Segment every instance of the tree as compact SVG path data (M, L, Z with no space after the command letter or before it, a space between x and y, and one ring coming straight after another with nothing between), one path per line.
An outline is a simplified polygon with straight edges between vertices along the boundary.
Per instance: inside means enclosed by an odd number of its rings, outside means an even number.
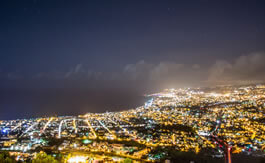
M16 162L14 158L10 156L8 152L4 151L6 152L0 152L0 162L3 163L15 163Z
M132 163L133 162L132 159L128 158L127 158L122 162L125 163Z
M32 161L32 163L59 163L55 158L51 156L46 154L46 153L41 151L41 152L36 155L36 156Z

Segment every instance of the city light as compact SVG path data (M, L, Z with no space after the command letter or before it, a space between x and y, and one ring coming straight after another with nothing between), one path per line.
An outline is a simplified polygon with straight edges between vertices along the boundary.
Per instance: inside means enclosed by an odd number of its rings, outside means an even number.
M74 116L62 116L4 121L0 121L1 139L0 144L1 150L14 151L17 159L24 160L34 158L36 151L40 149L52 151L55 155L59 153L66 158L68 162L86 162L87 160L110 161L130 159L137 161L141 160L146 162L159 161L174 157L171 151L182 152L192 152L197 154L206 150L204 157L224 158L227 162L232 162L232 155L241 154L256 157L265 156L265 127L264 123L265 107L265 88L253 85L242 87L217 87L209 89L194 88L172 89L167 89L159 93L148 95L149 100L142 106L137 107L133 109L117 112L95 113L88 113L84 115ZM75 152L80 155L75 156Z

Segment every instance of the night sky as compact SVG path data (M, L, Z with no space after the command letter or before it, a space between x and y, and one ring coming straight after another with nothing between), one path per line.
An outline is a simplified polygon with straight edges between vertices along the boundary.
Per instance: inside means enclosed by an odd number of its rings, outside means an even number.
M66 0L1 0L0 5L0 119L9 119L56 115L73 115L84 114L88 112L99 112L124 110L144 104L144 94L156 92L165 88L195 86L204 86L220 84L240 84L265 82L265 1L261 0L226 0L215 1L211 0L193 1L139 0L123 0L119 1L113 0L100 1L74 0L70 1Z

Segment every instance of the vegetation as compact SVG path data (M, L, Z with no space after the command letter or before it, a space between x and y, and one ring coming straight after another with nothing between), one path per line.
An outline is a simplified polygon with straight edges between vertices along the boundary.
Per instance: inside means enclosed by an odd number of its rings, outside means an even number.
M15 163L16 162L14 158L9 155L9 152L5 152L7 151L3 152L0 152L0 163Z
M48 156L45 152L42 152L38 153L34 159L33 158L32 163L59 163L59 161L58 161L53 157L49 155Z
M204 152L206 151L203 151L197 154L196 153L192 151L184 152L176 150L174 147L158 147L153 150L152 150L151 154L155 157L160 157L161 160L165 160L168 159L173 162L178 162L180 163L185 162L190 162L192 161L198 163L209 163L213 162L218 163L222 163L224 159L214 158L211 157Z
M253 120L256 121L260 123L265 123L265 118L261 118Z
M128 158L127 158L125 159L124 159L123 163L132 163L133 162L132 159Z

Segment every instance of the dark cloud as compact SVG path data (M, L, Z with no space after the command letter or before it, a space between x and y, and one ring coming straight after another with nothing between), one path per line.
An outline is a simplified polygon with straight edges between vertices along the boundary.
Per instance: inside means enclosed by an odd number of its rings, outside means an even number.
M143 60L138 61L137 63L133 64L129 64L125 66L123 70L123 74L120 75L124 75L124 77L130 80L147 80L149 78L148 74L149 74L151 69L153 69L154 65L149 63L147 63Z
M15 72L11 72L7 74L7 78L10 80L18 80L23 78L23 76L19 73Z
M162 61L156 64L152 63L148 63L142 60L134 64L129 64L125 67L123 72L125 77L132 80L143 81L149 85L151 85L154 87L164 88L169 87L175 87L192 85L196 83L197 84L198 84L204 79L206 74L204 69L201 68L201 65L197 64L184 64L172 61Z
M259 53L254 53L247 55L243 55L235 59L234 62L222 60L218 60L210 69L209 76L209 81L213 83L218 82L222 82L235 83L245 81L254 82L264 82L265 78L265 65L264 63L265 59L265 55L264 51Z
M221 60L217 60L214 62L207 65L195 64L185 64L174 61L162 61L158 63L153 63L142 60L138 61L138 62L125 65L120 71L112 72L107 72L95 71L91 69L86 65L78 64L69 69L69 71L62 71L42 72L33 76L33 79L50 80L57 80L63 82L68 80L72 80L78 82L82 81L83 82L97 81L106 82L110 81L121 82L136 81L140 83L151 85L155 87L160 86L166 87L168 85L175 87L186 85L216 84L221 83L233 83L245 81L262 82L265 80L265 64L263 63L265 59L265 52L260 52L258 53L252 53L247 55L243 55L231 61ZM6 74L8 80L16 80L23 79L23 74L15 72L10 72ZM0 71L1 75L4 73Z
M81 72L81 74L85 73L85 71L82 64L78 64L73 68L71 68L71 70L65 74L65 78L69 78L76 75L76 74L80 74Z
M265 81L265 52L259 52L240 56L234 59L229 61L225 60L216 60L215 62L208 65L192 64L193 65L187 64L179 63L175 61L162 61L157 64L149 63L142 60L134 64L129 64L125 67L123 72L125 73L128 79L147 81L149 84L156 83L157 85L172 86L177 87L183 85L199 85L226 84L233 84L256 83L261 83Z

